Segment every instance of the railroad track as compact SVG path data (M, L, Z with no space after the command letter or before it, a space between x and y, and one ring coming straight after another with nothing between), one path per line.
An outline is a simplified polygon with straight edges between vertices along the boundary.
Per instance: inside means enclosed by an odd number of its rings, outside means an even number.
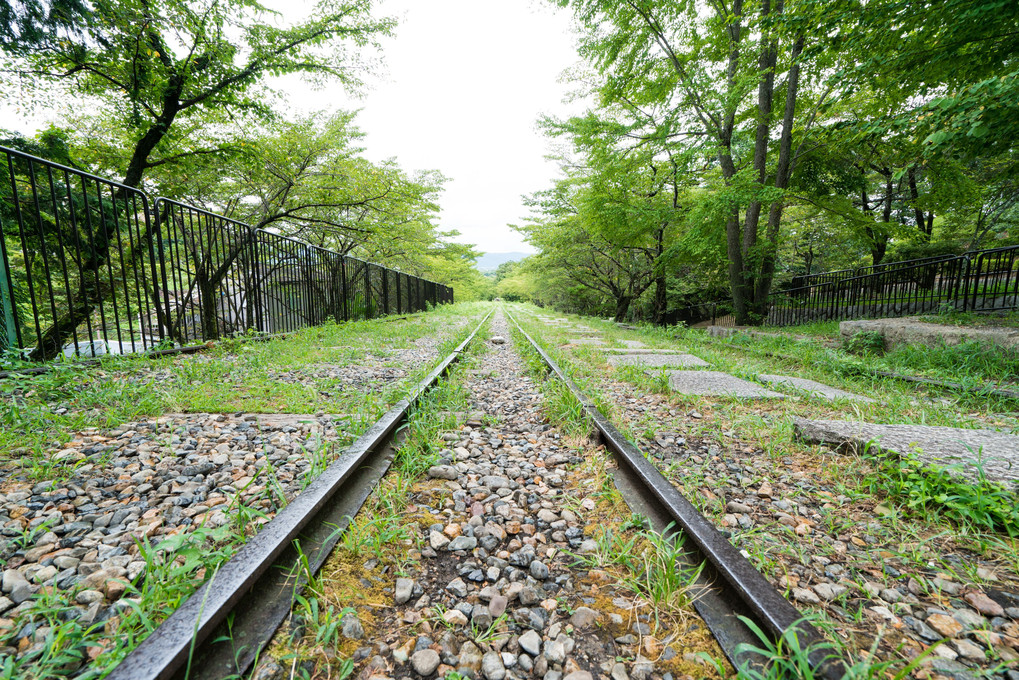
M430 390L467 348L490 317L490 311L459 346L444 358L430 373L339 456L317 479L269 522L110 673L109 680L221 679L241 675L250 667L290 611L304 584L324 563L346 527L388 469L401 436L399 428L405 422L412 407Z
M114 680L150 680L176 678L221 679L246 673L290 612L304 583L324 564L343 531L387 471L401 440L399 429L413 405L462 354L492 314L487 315L460 346L449 355L423 381L364 434L312 484L270 522L108 675ZM803 620L799 612L760 574L598 410L547 352L510 317L513 323L556 377L569 387L618 464L614 482L633 511L646 515L658 532L682 532L689 565L703 565L693 593L693 605L733 664L755 663L739 645L761 643L739 617L747 617L774 639L795 630L803 647L809 647L816 677L839 678L845 673L843 663L832 656L819 633Z
M629 506L649 518L655 529L661 532L680 531L686 538L687 558L693 566L704 564L693 599L694 605L733 665L760 662L741 646L759 646L761 641L740 617L751 620L775 641L795 630L802 648L811 650L809 657L817 677L835 680L844 676L845 667L821 636L785 598L658 470L639 449L622 434L534 338L524 330L512 315L507 314L517 330L530 344L557 379L563 382L581 405L597 431L600 440L619 464L615 483Z

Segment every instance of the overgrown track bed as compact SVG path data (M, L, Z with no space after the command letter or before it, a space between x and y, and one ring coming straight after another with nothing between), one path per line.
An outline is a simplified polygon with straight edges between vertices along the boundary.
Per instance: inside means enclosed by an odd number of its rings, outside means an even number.
M308 329L286 339L263 343L224 342L207 354L150 361L116 358L97 367L63 367L43 376L0 381L4 397L0 497L2 588L0 595L0 654L17 677L95 676L116 663L273 516L308 487L340 450L410 389L466 333L465 324L480 319L480 307L460 307L406 318ZM309 376L292 389L278 379L281 374Z
M873 404L816 398L743 400L724 397L694 397L671 392L661 376L628 366L609 366L604 352L569 344L574 335L559 328L579 321L545 325L532 316L524 325L544 339L567 370L652 457L658 468L792 601L809 613L828 639L840 645L859 671L873 658L900 668L925 653L914 676L940 678L1013 677L1019 658L1019 548L1012 537L1016 496L1013 489L963 483L949 474L923 471L909 461L843 452L803 444L793 437L792 417L920 423L1015 430L1015 416L1000 410L1001 402L938 391L928 394L899 384L825 372L825 362L813 362L806 376L877 400ZM692 334L671 338L659 331L626 332L597 320L582 319L611 346L624 339L667 350L688 352L720 369L746 378L763 373L792 373L741 352L727 352L722 343L700 341ZM791 342L782 351L797 351ZM859 673L876 675L874 668Z
M690 586L697 574L676 560L679 551L633 516L612 484L612 465L602 449L589 442L584 423L562 419L543 393L545 378L533 379L511 343L506 320L498 313L492 323L493 340L467 371L456 372L434 401L410 420L408 437L390 470L306 593L255 674L257 678L326 677L390 678L567 679L659 680L717 677L709 659L722 659L721 652L690 606Z

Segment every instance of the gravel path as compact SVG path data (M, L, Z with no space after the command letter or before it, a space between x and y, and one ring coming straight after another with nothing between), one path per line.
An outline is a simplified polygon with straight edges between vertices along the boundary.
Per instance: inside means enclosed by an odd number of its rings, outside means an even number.
M653 429L654 437L638 439L636 443L654 456L662 470L757 564L762 565L768 578L804 612L819 611L833 622L838 635L854 649L866 650L879 638L878 659L912 659L934 642L943 641L923 663L916 677L969 679L986 675L1019 680L1019 633L1019 580L1015 556L996 558L971 552L965 535L932 531L909 524L868 494L847 495L832 463L846 464L846 457L822 450L819 455L789 454L777 459L728 435L722 443L690 435L711 411L710 399L697 411L675 406L666 395L642 393L633 385L606 377L592 383L615 407L615 421L629 423L637 433ZM760 414L767 423L768 407L760 406Z
M363 604L337 584L340 605L357 605L357 616L347 616L342 634L357 663L358 678L427 678L455 671L466 677L493 680L540 678L547 680L683 680L714 675L694 655L699 650L721 655L702 623L692 614L675 625L656 625L652 607L602 569L576 566L575 554L597 552L596 529L625 519L617 506L609 518L595 469L605 461L602 450L569 443L543 417L541 392L528 376L513 345L498 341L510 335L505 318L498 312L491 325L496 339L466 382L472 411L459 431L444 433L440 462L428 471L428 480L413 487L408 513L418 536L396 568L376 559L355 558L354 568L327 564L322 573L359 573ZM292 670L270 660L259 671L258 678L288 677ZM350 555L333 559L350 563Z

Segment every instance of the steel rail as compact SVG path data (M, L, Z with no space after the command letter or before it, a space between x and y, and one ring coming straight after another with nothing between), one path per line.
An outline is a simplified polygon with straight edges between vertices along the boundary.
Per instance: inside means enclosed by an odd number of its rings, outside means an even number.
M648 515L658 531L679 532L687 539L683 544L693 564L703 565L692 602L733 665L761 662L741 645L760 646L762 642L739 617L743 616L753 621L774 641L794 630L802 649L809 649L810 661L818 677L833 680L842 678L846 671L843 661L832 647L789 601L702 515L635 445L628 441L538 342L507 312L519 332L525 337L556 377L568 387L596 428L601 440L620 463L615 483L632 509Z
M138 646L113 669L107 680L162 680L174 678L225 678L246 672L289 612L304 582L319 569L379 479L386 473L396 447L394 441L412 406L425 394L464 352L491 315L490 311L466 339L420 382L337 458L320 476L286 506Z

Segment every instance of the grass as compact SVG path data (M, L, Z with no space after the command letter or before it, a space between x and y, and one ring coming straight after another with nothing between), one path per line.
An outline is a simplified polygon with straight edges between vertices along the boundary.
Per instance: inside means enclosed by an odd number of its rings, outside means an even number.
M863 478L862 487L874 494L886 497L915 514L926 514L981 531L1004 533L1011 537L1019 537L1019 507L1016 503L1016 493L1002 484L989 481L984 474L980 452L973 452L978 478L974 481L963 481L961 464L938 468L925 464L912 454L904 457L882 451L876 446L867 446L862 454L874 461L876 469Z
M645 528L645 518L635 516L617 527L600 526L593 536L598 548L593 554L573 555L578 564L590 568L613 567L618 580L631 595L651 604L657 624L685 622L688 618L692 603L691 591L700 574L700 568L691 566L685 556L683 536L670 525L663 535ZM530 344L515 327L510 327L513 339L531 374L539 383L548 419L571 437L586 437L591 429L582 405L562 381L549 374L547 366ZM602 480L603 487L601 493L607 497L617 512L623 501L611 483L611 478L603 469L595 477ZM580 382L586 383L586 378L578 376ZM602 412L610 411L598 404ZM591 393L581 386L585 394ZM552 355L559 353L553 348Z
M815 680L823 677L811 660L812 655L819 654L835 663L844 656L844 650L834 647L827 640L805 645L801 639L795 622L778 640L774 640L749 619L739 616L760 642L759 646L743 643L737 647L737 654L748 655L757 660L758 664L745 663L737 668L736 680ZM907 664L897 669L895 662L876 660L877 644L873 646L866 658L844 669L843 680L903 680L919 667L925 658L934 653L939 643L933 645ZM809 617L800 620L809 624L818 624L816 620ZM711 660L718 668L722 668L715 661Z
M219 527L201 527L190 532L168 537L155 546L145 542L139 543L139 557L147 563L143 575L134 582L125 582L126 591L116 607L117 613L112 620L89 623L68 616L67 592L42 590L32 601L32 605L16 618L10 632L14 634L27 624L37 626L37 633L46 631L29 653L17 657L7 656L0 670L0 678L37 678L62 677L84 661L89 665L77 678L89 679L102 677L137 645L243 543L246 533L238 533L235 526L226 525ZM14 640L0 638L0 645L10 645ZM242 508L236 506L237 515L243 517Z
M1012 328L1019 328L1019 311L991 313L961 312L949 305L942 310L935 314L920 315L918 319L925 322L961 326L974 326Z
M311 579L301 598L314 605L315 616L308 607L295 609L291 619L300 623L300 635L289 636L282 627L269 647L269 654L282 665L293 669L294 677L345 677L355 670L351 655L361 643L336 637L337 611L357 616L367 631L366 639L371 639L375 608L386 598L381 588L391 583L393 574L405 573L416 558L417 524L409 507L412 492L423 483L427 469L439 462L443 433L456 430L469 405L464 383L464 373L476 366L479 356L486 350L483 342L474 342L446 376L412 408L403 430L405 437L396 453L391 467L344 532L336 549L321 569L317 578ZM447 353L460 343L451 341L442 350ZM376 565L369 569L365 567L368 562ZM483 328L477 337L486 335ZM370 588L365 583L379 584Z

